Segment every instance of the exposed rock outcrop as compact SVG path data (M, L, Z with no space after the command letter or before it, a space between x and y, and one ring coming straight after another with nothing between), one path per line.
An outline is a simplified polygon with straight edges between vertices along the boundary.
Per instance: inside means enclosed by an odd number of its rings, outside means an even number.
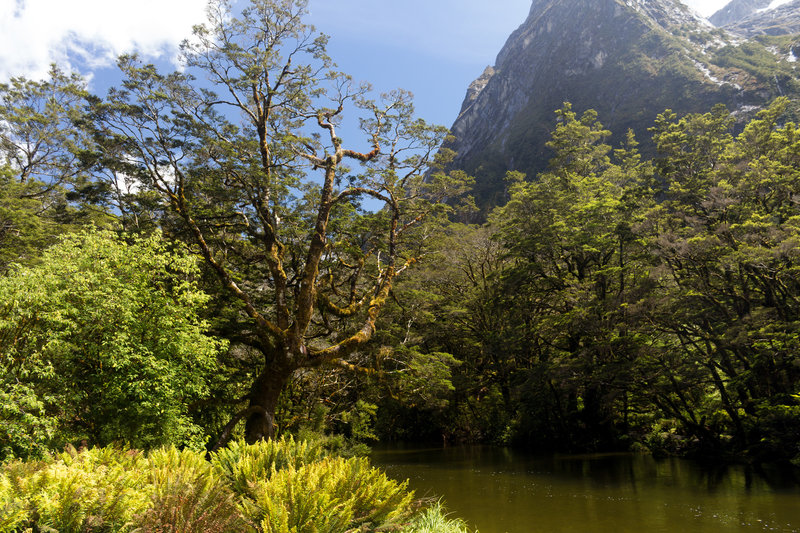
M773 0L734 0L709 17L709 21L717 27L721 27L738 22L750 16L759 10L766 9L771 4Z
M679 113L707 111L720 101L734 109L753 110L785 91L794 91L798 80L790 60L790 45L758 45L758 51L769 56L755 69L746 65L752 54L740 48L746 43L740 38L716 27L676 0L535 0L526 21L510 36L494 63L469 87L459 115L451 128L456 140L449 146L459 152L453 165L476 175L476 196L482 205L500 203L506 170L518 170L534 175L545 168L551 152L544 146L555 124L554 110L569 100L578 113L591 107L598 111L600 120L614 133L611 144L619 144L631 127L648 151L648 130L657 114L669 108Z
M800 32L800 0L794 1L777 5L773 2L765 8L755 10L747 16L731 22L723 26L726 30L749 37L760 35L780 35L795 34Z

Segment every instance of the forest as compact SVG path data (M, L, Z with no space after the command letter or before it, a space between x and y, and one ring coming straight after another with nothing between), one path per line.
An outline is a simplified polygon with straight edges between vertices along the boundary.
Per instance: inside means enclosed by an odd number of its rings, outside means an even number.
M102 96L89 93L85 80L53 66L48 80L12 79L0 93L0 459L38 460L66 447L63 465L106 464L123 476L151 460L157 469L207 476L203 490L231 496L254 490L233 459L267 446L272 458L259 472L300 472L299 466L321 460L309 437L347 456L376 441L498 444L538 451L637 451L729 461L800 463L800 126L783 118L790 100L781 97L744 123L722 106L684 117L665 109L647 132L658 151L653 157L640 154L634 131L616 148L596 112L565 105L553 114L549 169L537 176L507 173L500 205L480 210L470 193L474 179L448 164L454 155L441 147L448 130L415 117L411 95L399 90L374 98L370 88L337 71L325 48L327 39L302 22L305 2L260 0L233 17L224 1L180 48L185 70L165 73L131 55L118 59L122 81ZM392 486L386 489L402 512L353 511L355 523L395 523L410 516L410 501ZM386 488L366 464L328 457L323 468L348 469ZM252 510L247 519L264 531L282 531L283 526ZM0 477L0 496L25 467L14 461ZM235 484L222 492L203 454ZM347 122L360 124L361 141L338 136ZM125 446L139 452L112 460L108 446ZM207 530L242 530L237 518ZM95 458L79 461L76 449L94 448ZM139 521L175 519L144 513Z

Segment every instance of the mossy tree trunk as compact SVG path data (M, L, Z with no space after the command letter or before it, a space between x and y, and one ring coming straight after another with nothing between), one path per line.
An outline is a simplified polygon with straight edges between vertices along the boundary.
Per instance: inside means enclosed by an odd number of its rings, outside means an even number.
M184 73L162 74L130 57L120 60L126 89L111 93L108 102L97 105L97 136L106 138L107 157L140 176L142 183L168 203L187 239L217 280L219 306L233 322L231 338L265 354L246 398L248 406L234 415L220 436L219 446L229 438L236 424L245 419L248 441L272 437L279 393L297 369L329 365L354 368L346 359L369 342L395 277L418 258L420 240L406 235L417 230L430 212L442 212L441 199L457 195L463 188L463 177L425 176L447 131L414 119L410 92L395 91L376 101L367 99L368 88L354 85L348 77L335 71L325 51L326 38L302 23L307 0L256 0L237 17L225 1L210 6L208 25L196 27L194 39L182 45L188 68L206 73L220 96L198 86ZM370 148L366 153L345 148L336 131L349 107L356 107L355 116ZM360 211L360 201L366 197L382 202L384 208L373 214ZM241 123L231 123L227 117L238 113Z

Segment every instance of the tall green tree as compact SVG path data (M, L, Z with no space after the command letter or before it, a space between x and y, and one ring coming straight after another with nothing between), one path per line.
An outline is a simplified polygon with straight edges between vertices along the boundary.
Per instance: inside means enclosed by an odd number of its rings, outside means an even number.
M779 122L788 102L780 99L757 115L736 138L720 131L720 124L730 124L730 119L719 113L696 115L672 123L667 129L686 134L686 127L715 142L691 144L683 156L685 160L707 161L709 143L715 147L715 162L702 181L690 180L669 191L669 207L664 214L659 237L653 243L653 252L660 262L658 292L654 293L653 322L671 337L660 360L664 369L651 384L657 404L710 452L729 451L759 457L794 457L799 453L796 444L800 428L797 396L798 290L798 212L795 194L800 176L797 125Z
M632 370L639 344L628 307L639 299L648 275L642 263L643 249L633 236L633 228L642 221L643 206L653 202L652 167L640 159L633 136L629 136L628 145L614 152L604 141L609 132L604 129L591 109L579 117L567 103L557 114L557 124L548 146L555 151L549 170L532 182L519 181L511 187L511 201L491 215L508 260L498 281L504 288L498 304L513 316L520 341L514 345L530 361L526 384L517 387L522 407L519 431L531 444L548 447L593 449L616 446L615 441L627 431Z
M503 289L496 277L505 263L499 244L491 238L493 228L452 224L437 232L435 250L423 259L419 266L398 282L393 291L396 298L381 320L386 323L377 339L394 360L410 357L410 368L401 368L402 378L393 389L394 394L380 402L379 428L389 437L402 439L417 438L432 439L501 441L515 408L512 398L513 384L520 366L526 365L514 336L517 331L511 329L512 315L501 305L493 305Z
M443 208L435 200L453 194L454 182L441 174L424 177L447 130L415 118L409 93L394 90L376 101L367 98L368 89L335 70L325 51L326 38L301 21L308 5L305 0L253 0L238 14L226 0L210 3L208 22L195 28L194 35L182 47L187 70L164 75L130 57L120 59L125 80L97 110L97 135L113 153L124 154L120 168L162 199L170 214L169 231L184 235L216 280L221 315L229 319L226 327L229 337L258 356L245 370L248 390L242 407L222 432L222 444L240 420L246 419L245 432L249 441L273 436L275 408L282 390L296 370L327 365L353 368L350 358L368 343L396 276L414 263L425 240L419 229L426 216ZM343 119L360 122L364 143L343 139L337 134ZM384 207L371 214L359 209L365 197ZM192 75L206 77L198 83Z
M692 114L679 118L670 109L658 115L653 126L650 130L659 155L655 163L660 176L669 192L668 202L674 204L674 208L689 209L688 215L703 214L704 203L713 185L714 175L719 168L727 147L732 140L732 130L734 119L724 105L718 104L709 112Z
M8 83L0 84L0 271L4 271L11 262L30 260L55 241L56 236L72 226L88 222L101 223L109 218L103 195L104 185L91 177L81 159L81 153L90 146L88 134L80 127L88 94L83 80L78 75L67 75L53 65L47 80L37 81L13 77Z

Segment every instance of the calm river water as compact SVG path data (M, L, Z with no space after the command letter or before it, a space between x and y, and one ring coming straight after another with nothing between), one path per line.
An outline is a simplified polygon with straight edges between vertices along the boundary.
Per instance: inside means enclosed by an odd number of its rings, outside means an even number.
M452 513L463 518L481 533L545 533L571 532L592 533L711 532L800 531L800 491L796 472L783 470L757 472L744 467L708 468L689 461L672 458L659 460L643 455L610 455L533 457L503 449L487 447L453 447L442 449L374 449L371 460L397 479L406 479L419 496L441 496Z

